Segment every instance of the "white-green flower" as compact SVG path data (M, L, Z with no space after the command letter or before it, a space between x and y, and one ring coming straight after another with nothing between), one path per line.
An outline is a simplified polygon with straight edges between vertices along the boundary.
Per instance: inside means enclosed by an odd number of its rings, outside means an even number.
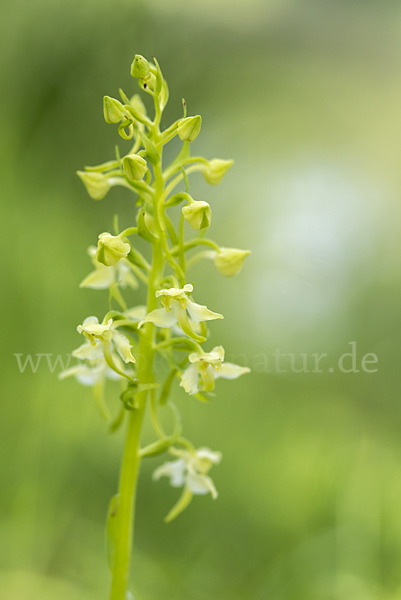
M225 248L221 247L219 252L216 252L214 259L214 263L219 272L223 275L227 277L231 277L239 273L242 267L242 265L246 257L250 254L250 250L243 250L232 248Z
M136 154L132 154L124 157L123 162L123 168L126 175L129 179L134 181L138 181L142 180L144 176L148 169L146 160L142 157Z
M95 347L89 342L87 342L72 352L72 356L78 359L79 363L63 371L58 375L59 379L64 379L73 375L78 382L85 386L91 387L101 413L106 420L110 420L110 415L105 401L104 388L107 379L117 381L123 379L123 365L116 354L112 354L112 360L120 371L119 373L109 367L103 355L103 346L101 342L96 342Z
M59 375L59 379L63 379L71 376L75 376L76 380L83 385L90 387L93 387L100 383L103 383L104 379L107 377L111 379L119 379L122 377L108 367L105 361L91 367L85 364L78 364L63 371Z
M200 115L196 115L180 119L178 123L177 133L179 137L182 141L186 141L191 142L195 140L199 133L201 128L202 119Z
M187 334L191 338L199 340L199 336L194 332L189 322L187 312L192 320L196 323L217 319L223 319L222 315L210 311L206 306L197 304L188 297L193 290L192 284L186 284L182 289L174 288L160 290L156 292L156 297L160 298L163 305L163 308L153 310L139 323L138 328L147 322L151 322L157 326L163 328L169 328L174 326L178 323L183 332Z
M250 372L249 367L243 367L230 363L224 363L224 350L222 346L218 346L208 353L191 353L188 358L191 364L187 368L181 375L181 379L180 386L184 388L187 393L191 395L195 394L201 391L205 392L213 390L215 386L215 379L221 378L228 379L235 379L244 374Z
M208 475L208 473L212 466L219 463L221 459L221 452L214 452L208 448L200 448L193 451L171 448L170 452L179 458L177 460L165 463L156 470L153 475L153 480L158 480L164 476L170 478L170 484L174 487L184 487L183 493L179 501L166 517L167 522L171 521L186 508L194 495L204 495L210 493L214 500L219 496L212 480Z
M106 95L103 100L103 104L104 116L106 123L117 123L128 116L126 110L119 100L117 100Z
M210 184L215 185L219 184L226 174L232 165L234 161L233 160L215 159L211 159L207 164L203 165L200 169L206 181Z
M91 171L77 171L77 174L83 182L90 197L96 200L100 200L104 198L110 189L112 187L116 185L125 185L125 180L121 177L110 176L106 173L95 172Z
M127 337L120 333L115 327L119 322L113 322L113 319L109 319L107 323L99 323L97 317L91 316L84 320L83 324L77 327L78 332L84 335L92 346L96 346L99 340L103 345L108 347L112 342L115 347L117 352L125 363L135 363L136 361L131 352L132 345L130 343Z
M211 220L211 210L210 206L207 202L201 201L194 201L189 204L183 207L182 210L183 217L187 220L193 229L197 230L201 230L206 228L210 226Z
M131 245L127 242L123 242L121 238L117 236L114 236L107 232L98 235L99 240L96 257L98 262L108 267L116 265L120 260L128 255L131 249Z
M138 289L138 282L131 269L129 261L123 257L113 266L108 267L96 260L97 248L91 245L88 249L88 253L91 258L92 262L96 269L87 275L81 283L79 287L85 287L93 289L107 289L117 283L123 288L128 287L134 289Z

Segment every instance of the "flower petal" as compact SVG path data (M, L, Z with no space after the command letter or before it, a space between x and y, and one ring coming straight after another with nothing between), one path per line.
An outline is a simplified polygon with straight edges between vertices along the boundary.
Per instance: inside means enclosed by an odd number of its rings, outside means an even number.
M199 372L196 366L192 364L182 373L181 378L180 386L183 387L186 392L191 395L198 393L199 390L198 385Z
M182 459L177 459L179 460L164 463L163 465L156 469L153 475L153 479L157 480L161 478L159 477L166 476L170 478L170 484L174 487L180 487L184 485L185 479L184 475L186 470L186 462Z
M80 284L80 288L84 287L94 289L106 289L110 287L114 282L115 277L114 273L114 269L111 267L101 267L103 268L98 268L90 273Z
M79 359L84 360L93 360L98 359L103 357L103 347L101 343L97 342L95 346L88 342L83 344L78 348L72 352L72 356Z
M145 305L140 305L129 309L124 312L124 315L129 319L135 322L139 322L145 318L147 309Z
M112 339L114 344L118 352L125 363L129 363L130 362L135 363L136 361L131 352L132 345L130 343L127 337L122 334L114 329Z
M79 364L81 365L76 365L59 373L58 378L63 379L70 376L75 376L78 381L84 385L88 386L92 386L99 381L102 375L103 368L95 367L96 368L91 368L83 364Z
M247 367L243 367L230 363L223 363L219 370L215 370L215 379L220 378L231 379L235 379L244 374L248 373L252 370Z
M196 450L196 452L197 458L206 459L210 461L211 463L215 464L219 464L221 460L222 456L221 452L217 451L213 451L209 448L205 447L201 447Z
M218 497L218 493L211 478L206 475L194 474L192 473L187 476L186 480L186 484L188 488L193 494L198 495L204 495L210 492L214 500Z
M164 328L168 328L173 326L177 323L177 319L173 312L174 311L168 312L164 308L156 309L151 312L137 325L139 329L143 324L147 322L151 322L157 326Z
M205 321L225 318L221 314L215 313L209 310L206 306L197 304L189 299L187 301L187 309L193 321L197 323Z

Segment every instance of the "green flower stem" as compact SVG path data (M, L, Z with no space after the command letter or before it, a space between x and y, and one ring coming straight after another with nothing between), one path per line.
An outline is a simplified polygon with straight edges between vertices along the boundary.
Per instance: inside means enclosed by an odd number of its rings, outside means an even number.
M121 239L130 235L133 235L138 234L138 227L131 227L124 230L124 231L120 233L118 237Z
M185 273L186 269L186 264L184 246L184 225L185 221L184 216L182 211L181 213L179 227L179 256L180 266L184 273Z
M216 243L209 239L205 238L196 238L188 242L183 245L183 249L185 252L199 245L205 245L210 247L217 251L220 251L220 247ZM179 254L181 250L180 244L171 249L171 253L173 256Z
M187 261L186 266L188 270L190 268L199 261L203 259L209 259L210 257L210 251L206 250L201 252L200 252Z
M111 591L110 600L126 600L126 593L129 580L129 569L132 546L137 483L140 464L140 436L148 392L144 391L137 394L136 399L138 408L130 412L129 420L120 478L115 549L115 557L113 562ZM154 327L153 323L147 323L141 332L137 373L140 383L154 383L153 365L154 355ZM159 281L163 274L164 260L162 245L159 239L155 239L153 246L153 257L151 271L149 277L148 291L147 312L151 312L157 307L156 291ZM154 208L156 209L163 191L163 181L161 177L160 163L155 168ZM160 231L160 225L156 217L156 228Z
M179 162L180 163L167 168L163 175L165 180L169 179L171 177L180 171L181 166L184 166L190 164L202 163L208 165L208 160L203 157L189 157Z
M100 172L109 171L113 169L118 169L119 165L118 161L109 161L107 162L93 167L89 166L85 167L85 171L92 172Z
M181 174L177 175L169 184L165 189L163 195L163 201L168 198L169 195L174 189L184 178L184 177L181 171ZM194 172L198 172L201 171L201 166L197 164L196 164L186 169L186 175L188 175ZM181 165L179 165L179 168L181 168Z
M170 348L176 345L184 345L192 349L197 352L202 353L202 349L200 345L195 341L189 338L185 337L176 337L160 343L159 343L154 346L155 350L163 349L166 348Z

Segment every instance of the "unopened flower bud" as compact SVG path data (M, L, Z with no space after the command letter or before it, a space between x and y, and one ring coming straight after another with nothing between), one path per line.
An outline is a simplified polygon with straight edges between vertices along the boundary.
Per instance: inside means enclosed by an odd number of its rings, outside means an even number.
M182 213L184 217L189 223L193 229L198 230L204 229L210 226L211 220L211 209L208 203L201 201L194 201L187 205L182 208Z
M194 141L200 132L201 126L202 121L201 116L197 115L198 116L187 117L180 120L178 124L177 132L181 140L190 142Z
M124 171L128 179L135 180L142 180L147 170L147 164L146 160L136 154L132 154L124 157L123 161L123 165Z
M232 248L220 248L220 251L215 254L214 263L216 267L223 276L230 277L236 275L241 269L243 263L245 259L251 252Z
M115 265L121 258L125 258L131 250L130 244L122 241L118 236L114 236L109 233L101 233L99 237L97 253L96 257L97 261L109 267Z
M126 116L126 112L122 104L117 100L111 97L105 96L103 106L105 122L110 123L117 123Z
M81 171L77 171L77 174L83 182L89 194L93 199L98 200L103 199L111 187L108 178L105 174L96 172Z
M210 184L215 185L219 184L225 175L232 165L234 161L232 160L216 159L212 159L209 163L203 167L202 172L206 181Z
M148 61L142 56L136 54L131 66L131 74L134 78L141 79L146 79L149 75L150 71L150 67Z

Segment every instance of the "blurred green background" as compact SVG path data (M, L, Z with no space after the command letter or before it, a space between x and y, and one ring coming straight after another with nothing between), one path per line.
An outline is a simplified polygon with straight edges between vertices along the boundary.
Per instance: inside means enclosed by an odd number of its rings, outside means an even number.
M178 495L165 480L153 483L150 474L163 459L150 459L141 471L133 576L135 600L364 600L401 598L401 446L400 361L401 289L400 268L401 182L401 4L394 0L264 0L138 1L72 0L68 3L20 0L2 4L0 68L2 81L0 159L2 190L2 314L0 454L1 468L0 543L0 597L4 600L99 600L108 596L109 575L104 554L104 523L109 500L116 490L123 436L109 436L89 392L71 379L60 382L42 362L35 374L28 368L20 374L14 354L66 354L81 343L75 326L91 313L102 317L107 307L107 293L78 289L78 284L92 268L85 251L101 231L110 230L113 214L118 211L122 226L131 225L136 208L128 190L114 188L102 202L91 201L74 171L112 158L115 143L126 149L115 128L103 123L102 95L117 96L120 85L129 95L138 89L128 70L134 53L157 57L170 87L170 101L164 117L165 127L181 115L181 98L185 96L190 114L202 114L204 126L193 151L210 157L235 158L236 164L219 188L208 187L200 176L193 176L191 191L195 198L209 201L214 214L210 235L224 245L253 250L239 277L222 278L210 262L193 267L198 301L225 315L225 320L211 324L211 345L224 344L228 357L255 370L236 382L218 381L217 396L206 407L176 388L173 396L183 415L186 435L197 444L221 450L225 459L211 473L221 496L215 504L210 497L198 497L178 520L167 526L162 521ZM301 368L300 354L328 353L320 373L302 373L276 371L273 358L274 351L296 354L296 368ZM328 372L353 341L357 343L359 373ZM375 374L360 370L360 359L367 353L375 353L379 360ZM116 411L116 389L110 384L110 406ZM142 302L142 291L132 297L133 302ZM270 373L262 367L268 356Z

